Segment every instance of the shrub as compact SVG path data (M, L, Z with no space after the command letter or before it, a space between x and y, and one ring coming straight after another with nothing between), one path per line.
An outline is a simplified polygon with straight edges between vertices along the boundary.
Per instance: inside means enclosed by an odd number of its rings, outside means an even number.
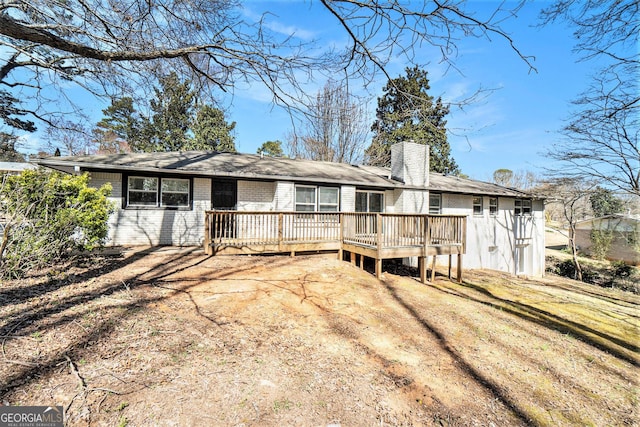
M0 239L0 276L5 277L19 278L31 269L37 269L60 261L75 249L90 250L103 245L108 231L107 218L114 208L107 198L111 191L110 185L105 185L98 189L89 187L87 174L76 176L38 170L25 171L18 175L4 175L0 187L0 211L4 217Z
M611 247L613 240L614 235L612 230L604 230L592 229L590 234L590 238L592 245L590 249L592 256L597 259L604 260Z

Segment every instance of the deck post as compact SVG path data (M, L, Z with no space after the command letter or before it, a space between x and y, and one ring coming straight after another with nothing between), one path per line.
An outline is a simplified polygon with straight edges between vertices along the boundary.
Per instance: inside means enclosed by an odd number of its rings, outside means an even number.
M359 257L359 266L362 271L364 268L364 255L360 254Z
M343 213L339 213L338 217L339 221L339 236L340 246L338 252L338 260L341 261L343 260L343 248L342 246L344 242L344 223L345 219Z
M376 221L377 247L375 264L376 276L379 280L381 278L382 270L382 260L381 256L382 250L383 230L382 225L382 216L379 212L376 215Z
M212 255L211 239L210 232L210 214L206 211L205 212L204 238L204 243L203 241L205 253L207 255Z
M278 246L279 250L282 250L283 240L283 232L284 224L283 226L284 219L284 215L281 211L279 214L278 212L278 237L277 235Z
M462 284L462 253L458 253L457 260L457 277L458 283Z
M436 255L433 255L431 270L431 280L432 284L435 280L436 270Z
M350 253L350 261L352 265L356 265L356 255L352 250Z
M448 268L448 278L451 279L452 261L452 254L449 254L448 259L449 257Z
M421 283L426 284L427 278L427 257L423 256L422 256L418 258L419 269L420 273L420 279Z

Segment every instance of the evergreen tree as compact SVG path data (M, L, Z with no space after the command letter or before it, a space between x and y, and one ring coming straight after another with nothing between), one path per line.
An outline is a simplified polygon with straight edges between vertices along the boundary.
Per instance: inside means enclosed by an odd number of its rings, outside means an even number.
M257 153L262 154L273 157L284 157L284 152L282 146L282 141L277 140L275 141L266 141L258 148Z
M176 73L172 73L160 80L161 88L155 87L155 98L150 100L150 108L152 113L151 120L143 120L142 133L141 137L147 142L135 147L136 151L156 151L160 152L183 151L190 139L189 131L195 108L195 94L191 87L190 81L181 82Z
M19 137L5 132L0 132L0 161L9 162L24 162L25 160L24 156L16 150L15 145Z
M189 81L182 81L173 73L160 80L160 87L155 87L155 97L148 102L151 119L138 113L132 98L127 97L113 100L110 106L103 110L104 116L93 131L95 140L100 144L99 151L115 153L130 150L136 152L158 152L200 150L236 152L233 133L236 123L226 123L223 111L209 105L197 106L196 94Z
M140 118L136 110L133 105L133 99L129 97L112 99L111 105L103 110L104 118L98 123L93 131L94 138L98 144L100 152L117 153L130 150L129 147L137 147L144 143L141 141Z
M232 133L236 124L235 122L227 123L224 116L224 112L217 108L208 105L204 105L198 109L193 126L193 130L194 138L186 144L184 149L197 150L206 150L224 152L236 152L235 143L235 138Z
M614 196L613 191L600 187L596 187L589 197L594 217L601 217L617 213L621 213L624 209L624 201Z
M390 166L391 160L390 151L391 146L396 143L406 141L430 145L430 171L448 174L458 174L459 170L450 152L450 146L447 140L445 116L449 113L449 107L444 105L440 96L436 100L426 92L430 89L427 71L415 67L405 69L406 75L390 80L383 89L384 95L378 99L378 106L376 112L376 119L372 126L374 134L372 144L365 152L369 164L380 166Z

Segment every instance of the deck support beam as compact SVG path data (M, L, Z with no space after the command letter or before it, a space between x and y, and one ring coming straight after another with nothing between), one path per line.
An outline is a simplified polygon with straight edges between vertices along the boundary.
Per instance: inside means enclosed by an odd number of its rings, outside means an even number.
M431 272L431 282L432 284L435 280L436 270L436 255L433 255L432 261Z

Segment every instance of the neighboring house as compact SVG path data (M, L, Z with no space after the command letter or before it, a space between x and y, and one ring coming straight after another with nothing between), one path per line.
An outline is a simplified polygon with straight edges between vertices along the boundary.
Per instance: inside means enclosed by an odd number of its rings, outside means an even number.
M619 214L613 214L602 217L590 219L578 222L576 225L576 243L580 250L588 254L592 254L594 247L594 242L592 236L594 231L609 235L610 241L610 246L605 256L608 260L619 261L634 265L640 265L640 217L636 216Z
M47 158L37 160L37 164L70 173L90 172L92 185L99 186L108 182L113 186L112 198L118 206L110 221L110 245L199 245L203 243L205 214L209 210L226 210L272 212L370 212L428 214L454 214L467 216L465 267L495 269L515 274L544 275L544 204L542 200L516 190L488 183L428 172L428 146L403 142L392 147L392 167L384 168L230 153L200 152L122 154Z
M18 174L24 170L29 169L35 169L36 167L34 164L21 162L0 162L0 175L5 173Z

